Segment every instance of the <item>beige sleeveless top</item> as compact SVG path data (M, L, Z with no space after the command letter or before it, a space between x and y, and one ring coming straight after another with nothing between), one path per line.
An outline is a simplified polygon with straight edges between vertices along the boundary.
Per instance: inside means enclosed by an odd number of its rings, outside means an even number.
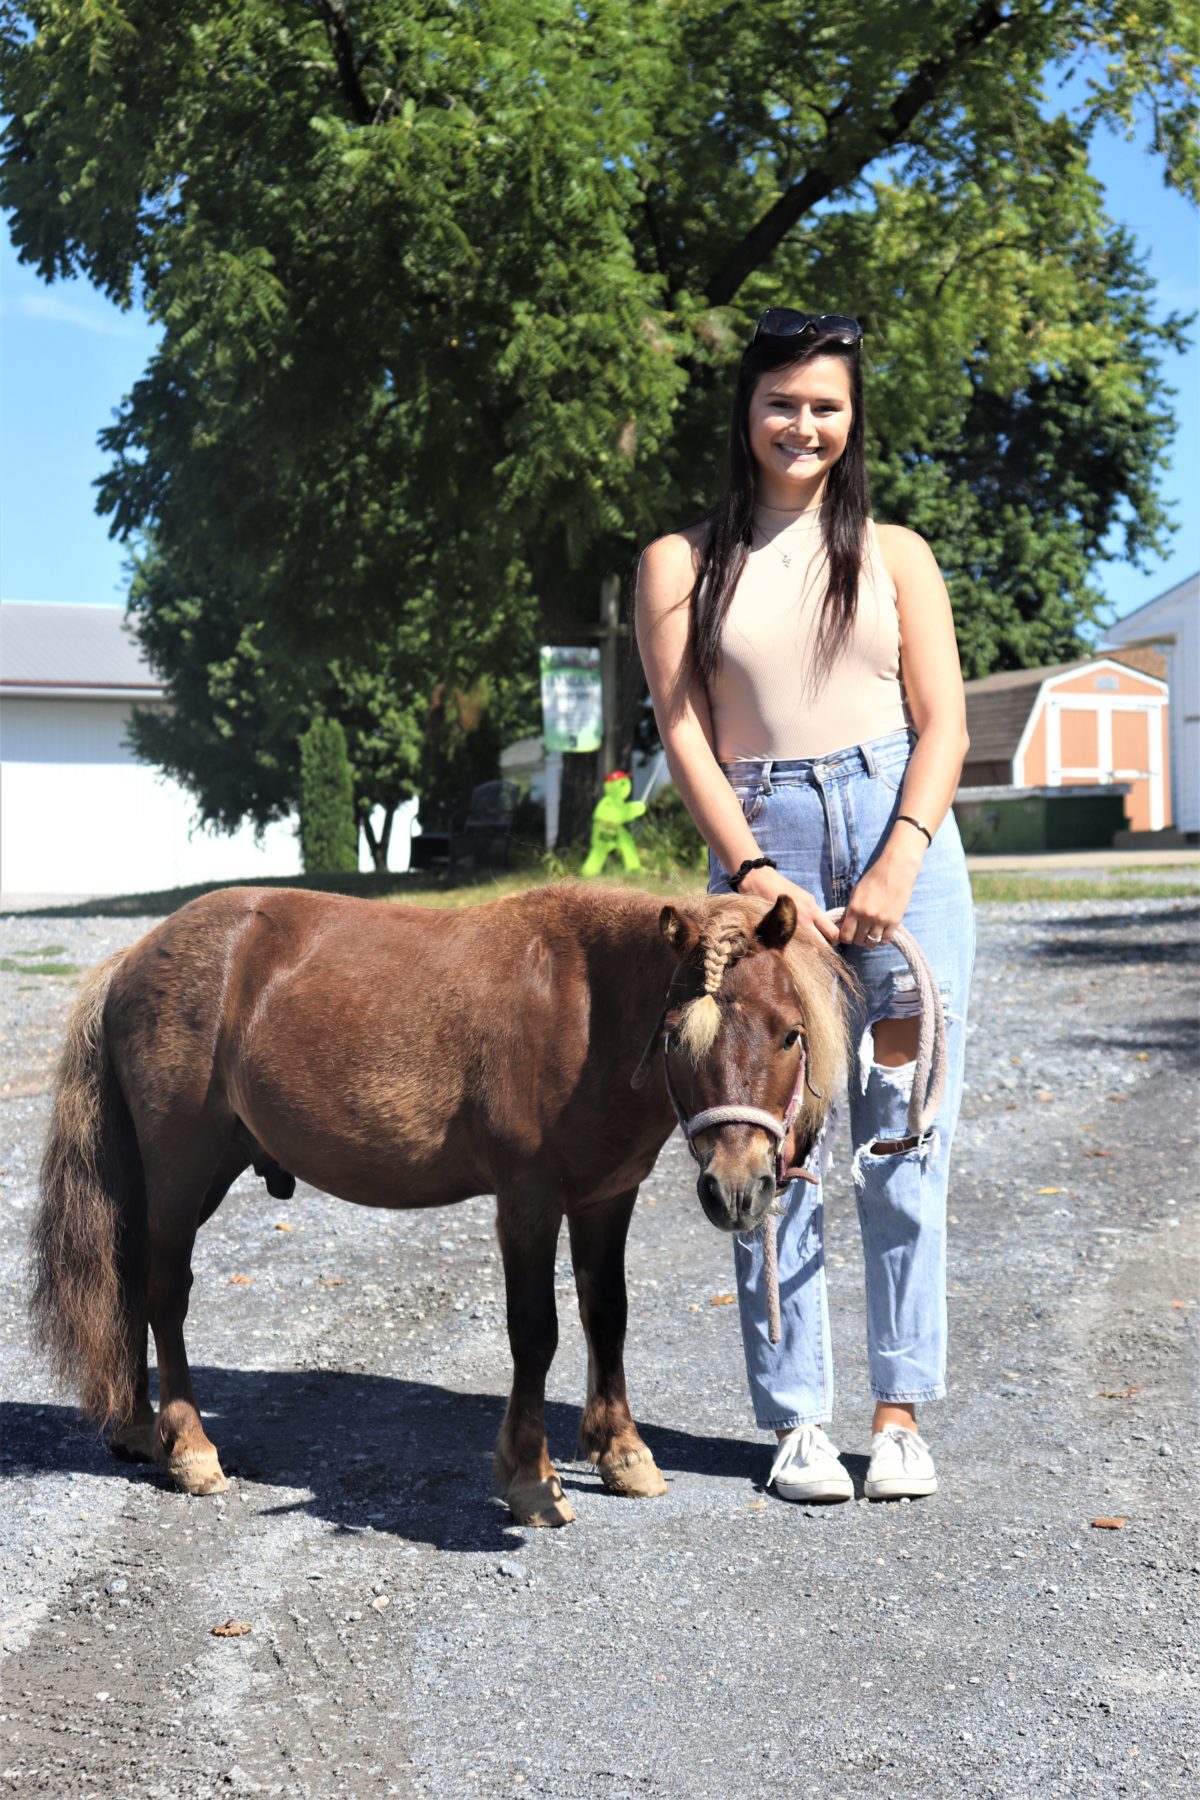
M719 761L816 758L887 734L909 725L900 679L900 638L895 586L883 560L873 520L869 521L853 631L834 668L819 681L813 665L826 579L821 506L798 514L756 505L753 542L724 625L721 663L708 689L716 755Z

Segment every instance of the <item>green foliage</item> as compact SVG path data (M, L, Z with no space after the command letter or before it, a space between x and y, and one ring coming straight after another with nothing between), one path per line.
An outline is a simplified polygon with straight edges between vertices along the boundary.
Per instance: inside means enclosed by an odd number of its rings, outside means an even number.
M120 302L138 296L162 330L158 349L101 440L110 460L98 502L137 553L134 622L177 706L172 719L139 723L137 745L192 786L209 820L278 817L298 792L293 722L319 711L345 723L359 815L432 785L444 806L475 756L444 697L486 690L489 733L537 728L532 653L541 634L567 641L596 617L599 581L652 535L696 516L711 497L721 453L731 366L759 308L782 300L865 319L876 512L926 534L948 573L969 673L1071 654L1101 603L1097 571L1116 533L1133 560L1162 550L1169 527L1156 492L1173 424L1159 366L1188 321L1157 321L1137 247L1111 224L1086 161L1090 133L1149 111L1164 179L1196 194L1195 104L1200 18L1190 0L922 0L604 0L194 0L9 0L0 15L0 104L6 113L0 192L20 254L48 277L79 271ZM1080 67L1085 95L1070 116L1042 116L1049 74Z
M304 872L338 873L358 870L358 829L355 815L353 778L347 753L345 733L339 721L317 717L299 740L300 762L300 839Z
M707 849L676 788L669 786L658 791L650 801L646 815L634 828L638 852L644 870L667 881L687 885L707 877Z
M476 630L430 589L339 656L325 660L303 655L291 635L265 620L251 599L214 580L205 594L178 592L171 579L172 561L154 549L139 558L130 589L130 609L152 665L168 681L174 707L135 714L129 736L139 755L189 786L206 821L231 830L245 817L261 827L289 813L299 802L301 777L295 719L321 714L338 720L344 731L353 776L355 813L365 829L373 808L382 808L387 819L413 794L421 793L427 822L462 809L473 785L496 774L501 744L527 730L536 701L533 610L498 607ZM490 660L502 671L489 678L476 674ZM515 661L518 670L507 679L502 670Z

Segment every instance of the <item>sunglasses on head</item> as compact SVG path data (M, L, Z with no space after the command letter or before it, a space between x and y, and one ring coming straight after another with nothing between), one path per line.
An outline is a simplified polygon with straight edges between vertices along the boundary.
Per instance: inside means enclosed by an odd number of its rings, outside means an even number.
M832 336L839 342L848 346L860 345L864 332L859 321L849 316L834 314L814 315L787 308L771 308L763 312L756 325L751 344L762 338L786 339L803 337L810 333L816 336Z

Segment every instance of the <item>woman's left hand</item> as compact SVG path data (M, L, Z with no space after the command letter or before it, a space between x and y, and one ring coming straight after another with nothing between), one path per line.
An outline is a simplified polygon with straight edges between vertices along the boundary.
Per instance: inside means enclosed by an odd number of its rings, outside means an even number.
M852 891L839 927L839 943L875 947L888 942L907 909L920 865L920 859L900 858L886 850L864 875Z

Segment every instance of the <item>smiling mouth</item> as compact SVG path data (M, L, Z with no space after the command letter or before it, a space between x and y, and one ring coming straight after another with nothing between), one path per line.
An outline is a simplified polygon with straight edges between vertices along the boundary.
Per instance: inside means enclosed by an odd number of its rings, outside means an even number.
M791 457L816 458L820 453L819 447L803 447L781 443L775 446Z

